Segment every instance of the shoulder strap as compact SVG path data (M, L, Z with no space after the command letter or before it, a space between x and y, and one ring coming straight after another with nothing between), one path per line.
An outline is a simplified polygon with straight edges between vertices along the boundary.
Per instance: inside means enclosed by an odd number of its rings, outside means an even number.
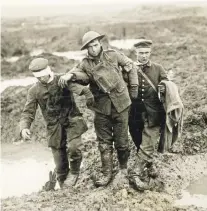
M157 91L157 90L155 86L145 73L141 70L141 68L138 69L138 70L143 77L144 77L154 90L156 93Z

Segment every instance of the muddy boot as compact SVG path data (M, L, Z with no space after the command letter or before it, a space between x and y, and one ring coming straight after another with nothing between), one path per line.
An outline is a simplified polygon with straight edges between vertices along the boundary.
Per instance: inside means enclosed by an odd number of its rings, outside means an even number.
M133 175L132 177L132 174L129 178L129 182L133 187L134 189L139 191L142 192L146 190L149 190L150 188L148 182L142 181L138 175Z
M147 166L148 170L148 173L149 177L155 178L158 177L158 171L154 164L152 163L154 162L148 162Z
M110 182L112 178L112 169L113 163L112 150L106 150L103 152L101 152L101 158L102 166L103 176L100 178L96 178L94 182L95 186L98 187L103 186L107 186Z
M127 174L127 166L129 155L129 151L127 150L117 150L117 155L119 163L119 171L116 175L113 181L114 188L118 189L128 185Z
M119 163L119 168L120 170L127 169L127 165L130 152L128 151L130 150L117 150L117 154Z
M64 182L64 186L67 187L71 187L76 185L79 175L80 167L82 159L77 159L75 160L71 160L70 163L70 170L68 175L65 181Z
M133 169L129 170L128 174L129 182L136 190L141 191L149 190L149 188L148 181L149 183L147 169L146 165L146 161L140 159L136 161L134 166Z
M163 181L159 180L156 178L157 179L150 178L149 183L149 189L152 191L161 192L165 190L165 185Z

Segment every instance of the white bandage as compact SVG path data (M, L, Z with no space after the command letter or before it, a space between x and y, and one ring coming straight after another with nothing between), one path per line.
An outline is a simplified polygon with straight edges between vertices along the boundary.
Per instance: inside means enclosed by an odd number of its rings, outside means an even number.
M33 75L38 78L39 77L45 76L48 75L52 75L52 72L49 66L48 67L38 72L33 72Z

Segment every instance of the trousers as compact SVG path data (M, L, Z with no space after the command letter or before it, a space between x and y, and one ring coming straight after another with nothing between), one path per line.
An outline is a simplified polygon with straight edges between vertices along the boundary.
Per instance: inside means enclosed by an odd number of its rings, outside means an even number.
M64 181L66 178L69 171L69 163L72 161L79 161L82 159L82 155L81 151L82 145L81 136L78 137L73 139L68 142L64 147L60 148L51 147L54 160L55 164L55 169L57 177L57 180L62 181Z
M119 114L113 106L112 106L110 115L107 115L96 112L95 115L94 122L95 130L99 144L99 150L102 151L113 148L113 142L116 149L121 151L124 150L128 150L129 146L128 139L128 124L129 108L127 108Z

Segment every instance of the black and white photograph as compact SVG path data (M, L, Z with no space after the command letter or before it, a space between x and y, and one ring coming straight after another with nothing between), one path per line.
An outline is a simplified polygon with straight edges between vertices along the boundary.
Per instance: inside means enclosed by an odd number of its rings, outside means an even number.
M207 211L207 2L203 0L171 0L167 1L137 0L1 0L1 79L0 83L1 105L0 203L2 211Z

